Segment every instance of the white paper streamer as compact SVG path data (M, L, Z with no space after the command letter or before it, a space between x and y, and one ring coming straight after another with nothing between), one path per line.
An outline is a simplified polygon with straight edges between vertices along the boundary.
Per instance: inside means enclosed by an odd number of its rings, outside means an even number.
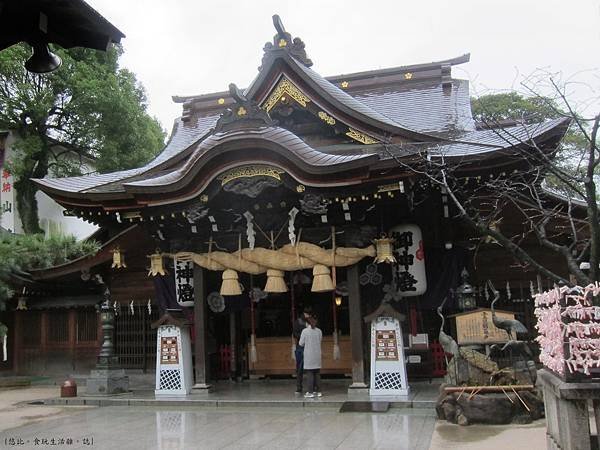
M288 212L289 217L288 232L289 239L291 244L294 245L296 244L295 225L295 218L297 214L300 211L295 207L294 207Z
M247 227L246 229L247 237L248 244L250 249L254 249L255 245L255 238L256 232L254 231L253 220L254 216L248 211L247 211L243 214L246 219L246 223Z

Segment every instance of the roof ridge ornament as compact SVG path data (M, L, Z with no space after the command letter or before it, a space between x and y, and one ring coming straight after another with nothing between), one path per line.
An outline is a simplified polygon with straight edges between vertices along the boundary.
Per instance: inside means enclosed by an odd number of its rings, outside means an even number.
M219 118L215 126L214 132L226 132L233 129L246 128L255 128L266 127L275 125L275 123L264 109L260 108L256 102L247 98L241 90L232 82L229 86L229 92L234 101L230 108L226 109Z
M266 61L274 52L285 51L307 67L311 67L313 64L312 60L307 56L304 43L301 38L297 37L293 38L290 33L286 31L278 14L272 15L273 24L277 32L277 33L273 38L273 42L267 42L263 48L264 53L260 69L264 66Z

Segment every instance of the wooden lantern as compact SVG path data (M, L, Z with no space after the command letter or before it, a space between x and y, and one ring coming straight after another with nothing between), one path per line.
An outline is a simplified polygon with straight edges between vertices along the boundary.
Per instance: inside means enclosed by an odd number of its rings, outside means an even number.
M112 251L113 257L113 262L111 266L111 268L126 268L127 266L124 260L124 252L121 251L119 247L117 247Z
M375 263L396 263L396 259L393 255L393 244L394 240L386 237L382 237L381 239L375 239L374 242L376 246L376 252Z
M164 268L162 255L158 250L156 253L149 255L151 265L147 276L155 276L160 275L165 276L167 272Z

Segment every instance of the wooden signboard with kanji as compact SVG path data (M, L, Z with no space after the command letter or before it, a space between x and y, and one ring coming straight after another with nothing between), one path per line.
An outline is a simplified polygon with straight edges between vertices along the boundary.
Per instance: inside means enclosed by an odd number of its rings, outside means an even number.
M395 330L383 330L381 331L377 331L376 344L376 360L394 361L398 361L397 344Z
M458 314L452 316L456 321L457 342L461 345L476 344L485 344L504 343L509 340L509 336L505 331L498 328L493 324L491 310L489 309L478 309L476 310ZM515 319L514 313L503 311L496 311L496 316L501 319Z
M161 356L161 364L179 364L179 356L177 344L177 336L170 336L168 337L162 337L161 342L161 350L160 354Z

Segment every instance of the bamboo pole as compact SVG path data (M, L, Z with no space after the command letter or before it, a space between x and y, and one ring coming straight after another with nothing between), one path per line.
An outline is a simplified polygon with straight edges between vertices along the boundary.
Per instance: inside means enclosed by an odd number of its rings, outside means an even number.
M475 392L477 391L481 393L490 392L503 392L507 389L515 391L520 390L533 390L535 385L499 385L497 386L467 386L445 387L443 391L447 393L466 392Z

